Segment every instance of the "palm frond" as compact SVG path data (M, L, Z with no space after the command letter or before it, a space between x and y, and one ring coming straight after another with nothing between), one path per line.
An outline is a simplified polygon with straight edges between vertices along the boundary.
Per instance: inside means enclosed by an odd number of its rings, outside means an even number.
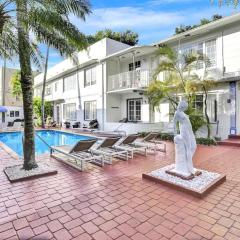
M40 10L35 8L32 8L29 13L28 23L29 22L30 22L30 26L32 25L40 27L46 31L50 32L53 34L51 38L53 38L55 34L59 37L66 39L69 45L70 45L78 50L80 50L84 49L88 46L86 37L67 19L63 16L59 14L56 12L44 10Z
M38 41L58 50L61 56L71 56L72 54L75 50L71 45L69 45L68 41L60 35L60 34L48 31L44 28L38 25L36 25L36 26L32 24L31 27L32 31L34 32L36 37Z

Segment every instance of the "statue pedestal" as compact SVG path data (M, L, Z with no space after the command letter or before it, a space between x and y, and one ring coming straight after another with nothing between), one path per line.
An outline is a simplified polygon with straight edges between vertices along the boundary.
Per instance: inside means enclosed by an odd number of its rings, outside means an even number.
M189 175L181 173L180 173L175 169L177 168L172 168L174 169L167 170L166 173L176 177L178 177L184 180L192 180L194 177L199 176L203 173L201 171L197 171L196 169L195 174L191 174Z
M166 173L169 172L173 173L172 170L175 169L175 165L172 164L152 171L151 172L142 174L142 177L149 180L160 183L173 189L179 190L179 191L188 193L189 194L197 197L202 198L213 189L226 180L226 175L220 174L215 172L211 172L201 169L195 169L195 174L192 179L183 179L187 176L183 176L184 178L177 176L174 175L176 172L173 174ZM197 176L196 175L196 174L201 174Z

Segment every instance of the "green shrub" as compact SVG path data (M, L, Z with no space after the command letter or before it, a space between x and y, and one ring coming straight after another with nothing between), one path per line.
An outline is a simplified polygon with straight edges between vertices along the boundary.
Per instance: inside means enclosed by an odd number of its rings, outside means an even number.
M208 146L212 145L216 146L217 144L216 140L212 138L198 138L196 139L197 143L197 144L208 145Z
M169 133L163 133L159 132L159 134L157 138L161 140L172 141L173 141L174 137L174 135ZM140 137L144 137L143 138L149 134L149 132L139 132L138 135L139 133Z
M216 140L212 138L196 138L197 145L198 144L211 146L209 145L212 145L216 146L217 144ZM174 139L174 134L168 133L163 133L159 132L159 134L157 138L160 140L167 141L172 141L173 143ZM150 133L148 132L140 132L138 133L141 137L145 137L148 134Z
M172 133L173 134L169 133L159 133L158 139L168 141L173 141L174 139L174 134Z
M150 133L148 132L139 132L138 135L139 133L140 137L144 138L145 137Z

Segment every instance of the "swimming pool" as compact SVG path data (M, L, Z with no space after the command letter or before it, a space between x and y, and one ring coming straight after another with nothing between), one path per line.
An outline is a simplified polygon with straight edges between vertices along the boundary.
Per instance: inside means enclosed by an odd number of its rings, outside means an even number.
M69 133L59 131L49 130L38 130L40 131L36 131L36 133L40 138L39 138L36 135L35 140L35 151L37 155L50 152L49 147L45 144L47 143L50 146L67 145L73 145L80 140L93 139L93 138L86 136ZM22 144L22 136L23 136L21 132L9 132L7 133L0 133L0 141L2 142L10 148L21 157L23 155ZM44 139L45 143L40 139L41 138Z

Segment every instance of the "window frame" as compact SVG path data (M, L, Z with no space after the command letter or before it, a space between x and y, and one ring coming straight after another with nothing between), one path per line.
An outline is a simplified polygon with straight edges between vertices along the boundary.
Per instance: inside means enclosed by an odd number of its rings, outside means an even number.
M14 112L14 116L17 117L21 116L20 115L20 111L19 110L15 110Z
M15 113L14 110L10 110L9 115L11 118L15 117Z
M54 91L57 92L58 92L59 88L59 81L56 81L54 84Z
M137 60L139 61L135 61L135 68L133 68L133 63L129 63L128 68L129 72L139 68L141 68L141 63L142 65L141 60Z
M91 121L95 119L97 119L97 100L91 100L89 101L84 101L84 121ZM90 109L89 118L85 117L87 116L86 111L87 107L86 109L86 104L91 104L95 104L95 113L91 113L91 105L90 105Z
M130 99L127 99L127 118L128 122L141 122L142 120L142 112L143 98L134 98ZM136 113L137 111L136 106L136 102L138 101L140 101L140 119L136 119L130 120L129 115L130 115L129 112L129 102L130 102L133 101L135 102L134 105L134 115L135 119L137 115Z
M214 42L215 42L215 56L213 62L214 60L214 64L212 64L211 59L209 59L210 61L210 65L205 67L208 69L211 68L215 68L217 65L217 39L215 38L211 39L209 39L204 42L204 53L206 56L207 57L208 57L207 50L207 43ZM213 47L212 45L211 47Z
M204 115L204 95L202 94L196 94L195 99L193 102L193 109L202 116ZM201 109L198 109L197 104L200 103L202 104ZM197 100L197 96L198 97L201 96L202 98L202 100Z
M204 40L182 45L178 51L178 52L182 59L183 55L186 54L192 53L195 51L197 54L199 51L203 52L201 53L207 57L208 57L207 52L207 43L211 42L215 42L215 57L213 66L211 63L209 66L206 66L207 69L216 68L217 66L217 38L210 38L205 40ZM204 65L202 63L198 63L196 67L196 71L197 70L203 69ZM180 63L181 65L181 61L183 60L180 60Z
M46 96L50 96L52 93L52 87L53 86L50 85L46 86L45 95Z
M63 92L67 92L72 91L77 89L77 72L76 71L75 73L68 75L63 78ZM72 77L75 76L75 83L73 84L74 86L68 89L69 88L66 88L65 84L67 79L71 77ZM68 86L70 86L69 84Z
M84 69L84 88L92 86L97 84L97 66L92 66L94 67L91 67ZM91 75L90 77L90 81L87 82L87 73L89 70ZM95 78L93 81L93 69L94 71Z
M67 103L63 104L63 119L65 120L76 121L77 119L77 108L76 103ZM68 117L67 115L66 117L66 106L69 105L74 105L75 109L75 111L74 118L71 117L73 116Z

